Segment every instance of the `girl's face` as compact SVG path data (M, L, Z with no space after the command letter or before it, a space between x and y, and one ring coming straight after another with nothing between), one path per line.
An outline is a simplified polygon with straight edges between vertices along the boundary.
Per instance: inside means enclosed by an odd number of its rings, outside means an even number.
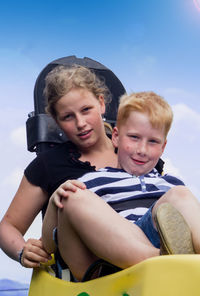
M65 95L56 103L55 108L57 115L57 122L62 129L66 134L69 140L70 140L81 150L87 150L98 144L101 138L105 134L103 125L102 116L105 112L105 106L103 97L96 98L93 93L92 93L86 89L74 88Z
M115 127L113 133L113 138L112 138L114 146L118 148L118 167L122 168L130 174L138 176L146 174L152 170L156 165L165 148L166 142L164 133L164 129L160 130L160 129L153 128L151 124L147 115L139 112L131 112L125 123L120 126L119 130Z

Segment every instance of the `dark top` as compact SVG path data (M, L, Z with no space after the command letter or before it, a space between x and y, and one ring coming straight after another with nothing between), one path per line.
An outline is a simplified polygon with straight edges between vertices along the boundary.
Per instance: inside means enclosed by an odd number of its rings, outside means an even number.
M69 179L76 179L87 173L95 170L95 166L91 166L89 162L83 162L79 160L81 154L77 150L74 144L70 142L65 142L67 143L60 144L54 148L44 152L41 152L27 167L24 172L25 176L29 182L37 186L39 186L48 193L49 199L52 194L61 184ZM47 204L43 209L43 214L44 214Z

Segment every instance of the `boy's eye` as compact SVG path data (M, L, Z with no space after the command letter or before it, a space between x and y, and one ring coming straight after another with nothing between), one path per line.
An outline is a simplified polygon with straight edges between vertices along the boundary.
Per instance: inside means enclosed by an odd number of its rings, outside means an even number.
M139 136L135 135L129 135L129 137L136 140L139 139Z
M154 139L150 139L149 142L153 144L158 144L160 142L158 140Z

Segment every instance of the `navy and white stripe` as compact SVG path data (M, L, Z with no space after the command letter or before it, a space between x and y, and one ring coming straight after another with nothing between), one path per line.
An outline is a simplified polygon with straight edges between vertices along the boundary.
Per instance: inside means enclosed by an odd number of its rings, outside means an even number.
M178 185L185 185L182 181L177 178L170 175L161 176L155 168L148 174L137 177L126 172L122 169L113 168L107 167L108 168L99 169L98 171L85 174L83 177L79 178L79 180L85 183L87 188L94 192L114 208L121 215L125 217L130 220L135 221L143 215L144 215L150 206L166 192L171 188Z

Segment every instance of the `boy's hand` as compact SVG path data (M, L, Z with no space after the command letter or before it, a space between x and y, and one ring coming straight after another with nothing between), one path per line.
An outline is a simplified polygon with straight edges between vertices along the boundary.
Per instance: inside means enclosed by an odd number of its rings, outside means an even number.
M86 187L85 184L80 181L76 180L69 180L60 185L52 195L50 199L51 202L57 207L61 209L62 207L63 209L62 199L64 198L68 198L69 196L69 192L76 192L76 191L78 188L83 190L87 188Z
M21 261L22 266L26 267L27 268L32 268L39 267L41 263L45 263L49 261L51 258L50 254L49 254L44 250L43 245L41 240L35 239L28 239L25 244L23 250Z

